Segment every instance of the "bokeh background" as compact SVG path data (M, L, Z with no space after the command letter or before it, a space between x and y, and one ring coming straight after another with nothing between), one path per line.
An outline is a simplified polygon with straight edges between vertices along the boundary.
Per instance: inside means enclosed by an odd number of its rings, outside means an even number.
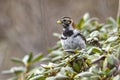
M90 13L91 17L98 17L100 21L100 22L104 22L106 18L112 16L110 17L116 18L118 11L118 6L119 0L0 0L0 80L6 80L8 76L9 75L5 75L1 74L1 71L8 69L12 66L15 65L9 60L13 57L22 57L26 54L32 51L35 54L42 52L45 54L47 54L47 48L48 48L54 45L57 40L57 39L52 36L52 33L55 32L61 33L62 29L63 28L56 24L56 21L60 18L64 16L68 16L72 18L77 23L82 16L87 12Z

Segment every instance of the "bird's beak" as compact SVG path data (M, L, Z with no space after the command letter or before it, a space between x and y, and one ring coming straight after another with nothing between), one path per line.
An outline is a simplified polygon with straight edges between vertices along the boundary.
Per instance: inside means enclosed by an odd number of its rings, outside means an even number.
M62 23L61 20L58 20L57 23L60 24Z

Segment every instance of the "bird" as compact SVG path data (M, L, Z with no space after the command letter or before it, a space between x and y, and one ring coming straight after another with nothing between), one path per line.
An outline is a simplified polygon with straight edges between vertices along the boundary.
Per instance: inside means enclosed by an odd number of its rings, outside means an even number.
M60 25L63 27L63 31L61 35L61 43L64 50L72 50L79 49L79 50L87 48L86 47L86 38L82 35L81 31L76 28L74 22L72 21L74 20L69 17L63 17L61 18L57 21L58 24L62 24Z

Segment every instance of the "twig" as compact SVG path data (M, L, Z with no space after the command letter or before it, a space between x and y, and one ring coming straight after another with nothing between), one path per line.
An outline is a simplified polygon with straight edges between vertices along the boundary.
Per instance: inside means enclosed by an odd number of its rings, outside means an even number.
M102 60L104 60L106 56L104 55L101 56L97 59L91 62L91 64L93 64L97 63Z
M93 64L97 63L102 60L104 60L106 56L104 55L102 55L102 56L97 59L96 59L89 64L87 65L89 66L85 67L84 71L85 69L85 71L89 69L92 65Z

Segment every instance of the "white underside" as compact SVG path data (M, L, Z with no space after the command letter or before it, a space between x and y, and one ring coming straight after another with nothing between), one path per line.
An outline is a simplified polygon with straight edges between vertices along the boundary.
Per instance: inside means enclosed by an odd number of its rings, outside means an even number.
M78 30L74 30L74 34L70 37L66 37L68 38L65 40L61 40L61 43L63 47L65 50L68 49L81 49L86 48L86 46L85 42L80 36L74 37L79 31ZM62 36L64 37L63 34Z

